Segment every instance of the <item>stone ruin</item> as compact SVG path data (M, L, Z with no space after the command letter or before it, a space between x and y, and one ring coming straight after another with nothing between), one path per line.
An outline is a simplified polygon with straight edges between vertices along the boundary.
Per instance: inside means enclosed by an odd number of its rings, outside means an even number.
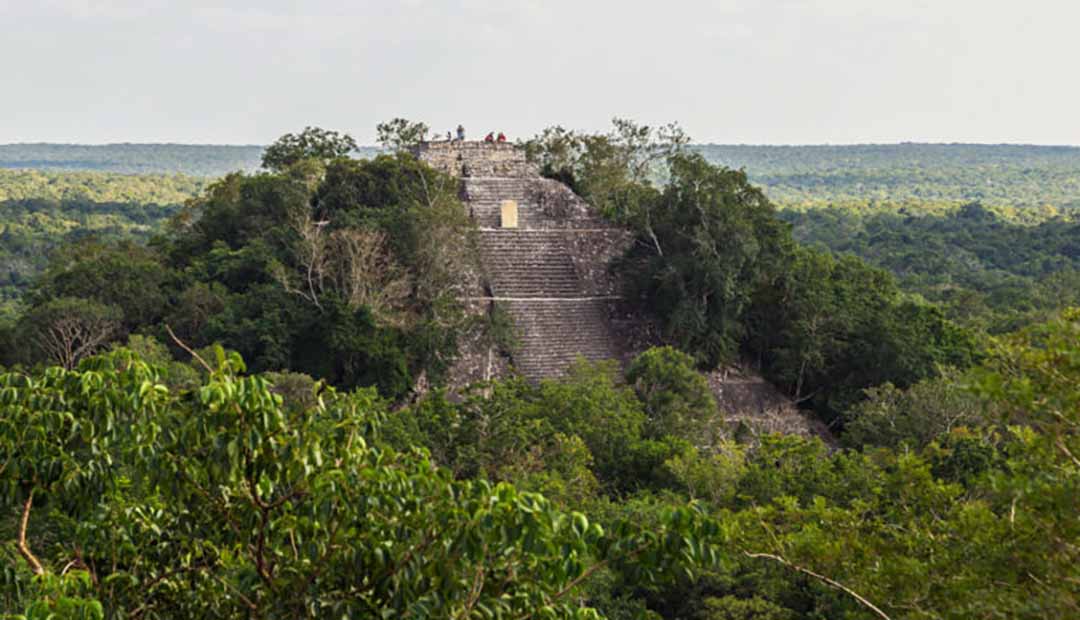
M626 361L658 341L648 321L620 303L620 284L613 276L609 264L624 253L632 239L631 233L604 220L565 184L541 177L537 166L528 161L522 148L508 143L452 141L423 143L414 149L415 156L438 170L460 179L460 195L477 227L481 274L465 303L470 312L480 316L501 312L512 320L515 342L508 352L476 334L464 344L460 359L451 371L449 385L458 387L516 372L532 382L562 376L577 359ZM723 412L723 426L739 425L754 432L771 431L822 434L766 381L749 372L720 369L707 376Z

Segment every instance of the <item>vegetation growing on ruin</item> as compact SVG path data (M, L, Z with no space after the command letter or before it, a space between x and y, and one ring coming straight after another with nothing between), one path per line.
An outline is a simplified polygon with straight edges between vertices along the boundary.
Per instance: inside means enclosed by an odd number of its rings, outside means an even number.
M853 258L836 258L823 251L799 245L761 190L751 185L743 172L715 166L685 148L686 138L674 127L652 130L619 120L609 135L583 136L554 129L538 137L528 148L548 175L565 179L615 221L632 227L639 237L618 268L627 287L627 298L635 300L660 323L667 341L692 354L705 369L747 356L793 397L832 421L862 397L863 390L888 381L903 387L938 374L940 366L968 366L977 356L980 348L970 333L947 320L938 307L904 294L890 275ZM661 165L667 182L661 186L653 181L656 168Z

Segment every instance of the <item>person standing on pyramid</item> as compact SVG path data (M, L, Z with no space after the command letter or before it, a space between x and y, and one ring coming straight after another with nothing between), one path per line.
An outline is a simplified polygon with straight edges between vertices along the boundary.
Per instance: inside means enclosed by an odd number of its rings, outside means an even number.
M460 123L457 128L457 140L463 142L465 139L465 128Z

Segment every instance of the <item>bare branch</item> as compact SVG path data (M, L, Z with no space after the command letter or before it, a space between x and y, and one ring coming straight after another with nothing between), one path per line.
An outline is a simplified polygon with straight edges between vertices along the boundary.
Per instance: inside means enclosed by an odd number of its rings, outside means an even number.
M196 352L177 337L169 325L165 324L165 329L174 342L181 348L188 353L202 365L206 369L208 373L212 373L214 371L209 364Z
M118 329L118 321L95 308L72 307L71 300L62 300L55 306L47 307L47 314L40 319L40 323L35 330L37 334L37 344L47 356L58 364L69 370L73 369L81 359L96 352L104 346Z
M784 565L796 571L807 575L819 580L828 585L836 589L843 591L852 597L858 602L872 611L877 615L884 620L892 620L887 614L868 600L853 590L834 580L805 568L794 564L782 557L777 555L765 553L757 553L743 552L747 557L758 559L768 559Z
M407 272L394 261L388 247L386 235L382 232L359 229L344 229L335 231L330 237L329 244L335 259L330 268L334 288L351 308L369 307L377 320L390 325L401 325L404 321L404 311L412 291L412 284Z

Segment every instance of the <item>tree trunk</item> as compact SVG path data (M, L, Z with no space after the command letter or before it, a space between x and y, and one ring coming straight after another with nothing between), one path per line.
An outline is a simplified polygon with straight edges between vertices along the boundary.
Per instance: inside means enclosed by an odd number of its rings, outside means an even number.
M35 575L41 575L45 572L41 563L31 551L26 540L26 534L30 512L32 507L32 490L24 503L18 534L17 547L19 554L30 564L32 571Z

